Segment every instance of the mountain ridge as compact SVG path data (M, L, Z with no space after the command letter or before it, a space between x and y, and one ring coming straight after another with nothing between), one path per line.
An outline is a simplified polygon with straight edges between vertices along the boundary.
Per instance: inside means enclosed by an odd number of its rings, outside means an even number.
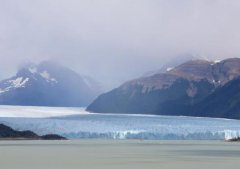
M202 116L200 111L193 111L193 107L198 108L198 107L194 105L203 104L203 100L235 79L240 75L240 58L230 58L225 60L220 61L192 60L177 66L171 70L167 70L163 73L159 73L148 77L143 77L126 82L119 87L101 95L92 103L88 106L87 110L89 111L103 113L143 113L148 114L173 115ZM217 114L213 117L221 117L221 115ZM229 114L228 118L232 118ZM206 113L204 116L208 116Z

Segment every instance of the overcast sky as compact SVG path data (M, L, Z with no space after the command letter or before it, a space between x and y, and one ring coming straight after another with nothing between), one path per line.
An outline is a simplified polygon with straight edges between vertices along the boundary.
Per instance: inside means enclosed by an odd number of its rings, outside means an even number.
M204 58L215 59L240 56L240 0L0 0L0 77L3 78L13 74L21 63L26 62L38 62L48 59L53 59L71 68L81 74L88 75L99 81L107 88L117 87L121 83L126 80L140 76L146 72L151 70L160 69L162 65L176 59L184 58L184 54L189 55L199 56Z

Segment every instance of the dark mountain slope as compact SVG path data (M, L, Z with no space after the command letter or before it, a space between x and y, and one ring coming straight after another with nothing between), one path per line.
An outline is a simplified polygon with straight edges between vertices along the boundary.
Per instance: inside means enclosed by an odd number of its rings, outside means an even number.
M211 94L205 99L198 104L193 107L192 111L194 116L200 116L228 118L235 119L240 119L240 78L236 78L228 83L222 87L218 88L215 92Z
M240 58L234 58L221 61L213 62L202 60L193 60L182 64L172 69L168 69L166 72L153 75L154 76L144 77L130 81L111 91L101 95L86 109L89 111L107 113L138 113L166 115L170 115L209 116L206 114L199 115L200 112L193 110L193 106L196 110L199 106L194 105L201 105L203 101L209 97L209 95L214 94L216 90L220 88L240 75Z
M190 103L191 104L197 103L200 100L205 97L214 89L214 85L209 83L208 81L204 80L197 82L190 82L186 80L182 79L177 79L169 88L154 90L155 91L141 92L144 90L141 85L126 89L124 92L120 89L115 89L108 93L102 95L97 98L87 109L94 112L109 113L138 113L150 114L179 115L183 115L188 111ZM195 88L192 90L196 90L199 92L196 94L189 88ZM186 91L189 90L189 92Z

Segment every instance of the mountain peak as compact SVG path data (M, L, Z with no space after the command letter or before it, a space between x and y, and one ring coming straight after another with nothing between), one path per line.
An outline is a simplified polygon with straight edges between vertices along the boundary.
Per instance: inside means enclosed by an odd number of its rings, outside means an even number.
M45 62L40 63L39 65L33 64L26 64L25 67L23 67L17 72L16 77L23 77L28 78L32 80L38 80L40 77L43 80L45 80L45 82L54 84L58 82L56 79L57 78L52 77L51 73L48 73L53 69L55 69L55 67L49 67L50 62L45 61ZM58 71L61 71L59 68ZM51 63L52 65L55 65L53 64ZM47 64L48 66L46 66Z
M50 106L85 106L91 102L101 91L95 89L93 81L86 81L84 77L81 76L72 70L59 64L55 63L51 61L44 61L37 65L33 64L27 64L18 71L15 76L8 79L2 80L0 83L0 104L27 105Z
M239 76L240 74L240 58L228 58L230 59L220 60L211 61L205 60L192 60L188 61L169 70L161 74L173 75L171 76L176 76L176 78L182 78L194 81L197 81L205 79L217 86L222 85L223 85L229 81Z

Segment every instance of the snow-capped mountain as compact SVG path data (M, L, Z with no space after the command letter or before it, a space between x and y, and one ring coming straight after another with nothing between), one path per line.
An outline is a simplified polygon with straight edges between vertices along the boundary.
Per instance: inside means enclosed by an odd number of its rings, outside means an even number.
M49 61L45 61L38 65L30 64L20 69L15 76L0 82L0 104L13 105L29 105L52 106L86 106L100 93L99 89L99 85L93 80L89 78L78 75L77 73L65 67Z

